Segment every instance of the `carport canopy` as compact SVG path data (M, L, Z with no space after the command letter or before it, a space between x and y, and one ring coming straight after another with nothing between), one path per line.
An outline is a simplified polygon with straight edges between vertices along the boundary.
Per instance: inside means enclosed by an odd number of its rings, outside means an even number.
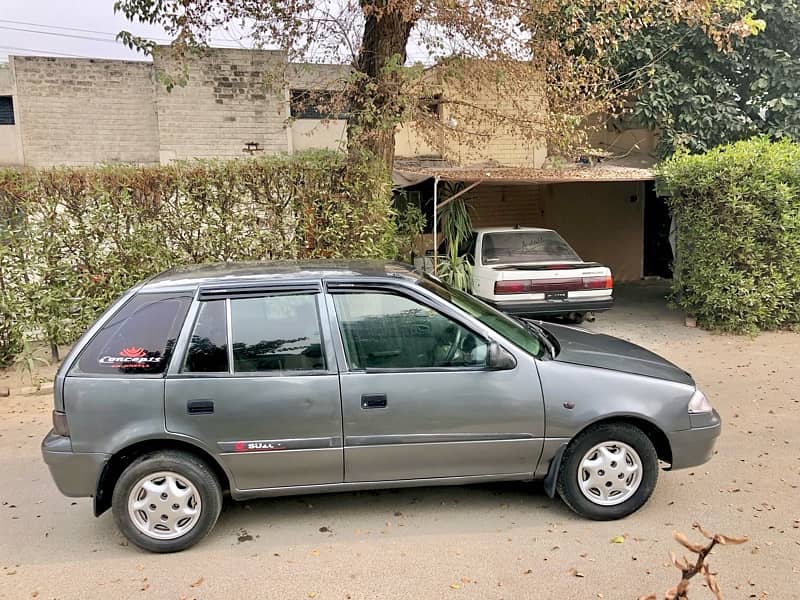
M488 164L465 166L455 166L442 159L412 159L396 158L392 177L395 189L402 189L433 179L433 269L436 274L438 262L438 214L440 209L484 182L497 183L508 185L550 184L576 182L628 182L651 181L656 178L652 169L655 161L651 156L638 154L619 159L612 159L591 163L571 163L565 166L546 166L542 168L507 166ZM463 182L467 187L439 203L438 185L440 181Z

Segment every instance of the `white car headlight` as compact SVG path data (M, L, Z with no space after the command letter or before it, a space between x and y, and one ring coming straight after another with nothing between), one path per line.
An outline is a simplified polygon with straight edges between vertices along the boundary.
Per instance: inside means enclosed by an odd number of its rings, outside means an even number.
M688 412L691 414L704 413L708 413L712 411L712 407L705 394L698 389L696 389L689 402L688 407Z

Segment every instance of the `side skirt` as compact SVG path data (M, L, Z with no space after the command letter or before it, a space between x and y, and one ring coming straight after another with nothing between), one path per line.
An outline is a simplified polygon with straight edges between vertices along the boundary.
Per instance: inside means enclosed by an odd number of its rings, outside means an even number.
M517 473L490 475L399 480L336 483L313 485L278 487L241 490L231 490L231 497L236 500L242 500L256 498L354 491L360 490L434 486L447 486L502 481L534 481L533 473L527 473Z

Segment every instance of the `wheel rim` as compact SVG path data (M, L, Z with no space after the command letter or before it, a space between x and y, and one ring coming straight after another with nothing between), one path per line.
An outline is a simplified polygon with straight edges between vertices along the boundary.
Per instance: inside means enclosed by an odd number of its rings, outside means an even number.
M606 441L595 446L586 453L580 463L578 471L578 483L581 491L586 498L595 504L605 506L613 506L623 503L636 493L641 483L643 470L642 461L638 453L629 445L618 441Z
M133 487L128 498L128 511L130 519L138 530L149 537L162 540L171 540L183 536L197 525L202 508L199 492L190 480L174 472L164 471L147 475L139 480Z

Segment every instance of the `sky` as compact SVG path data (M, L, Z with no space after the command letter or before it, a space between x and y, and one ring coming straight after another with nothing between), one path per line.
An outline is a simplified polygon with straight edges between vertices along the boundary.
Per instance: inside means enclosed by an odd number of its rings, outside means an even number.
M170 42L164 31L159 28L128 21L123 15L113 13L114 0L0 0L0 61L7 61L9 55L28 55L149 60L146 56L129 49L115 40L116 34L123 29L151 38L162 43ZM242 31L233 24L230 30L221 29L212 34L212 46L237 48L248 47L248 42ZM413 34L409 49L409 59L427 62L428 56L415 41Z
M96 58L110 58L146 60L145 56L129 49L113 39L119 31L125 29L137 34L151 36L164 42L168 41L163 31L157 28L127 21L123 15L113 13L114 0L0 0L0 61L6 61L9 54L16 55L72 56ZM241 32L235 34L220 30L213 37L213 46L242 47Z

